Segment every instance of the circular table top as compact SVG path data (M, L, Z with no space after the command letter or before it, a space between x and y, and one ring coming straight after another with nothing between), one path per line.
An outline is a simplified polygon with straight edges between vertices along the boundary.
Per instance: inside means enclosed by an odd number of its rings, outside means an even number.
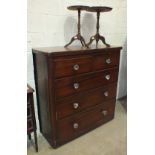
M79 5L76 5L72 6L68 6L67 9L72 10L85 10L89 8L89 6Z
M85 10L87 11L92 12L108 12L112 10L112 8L111 7L101 6L96 6L92 7L89 7Z

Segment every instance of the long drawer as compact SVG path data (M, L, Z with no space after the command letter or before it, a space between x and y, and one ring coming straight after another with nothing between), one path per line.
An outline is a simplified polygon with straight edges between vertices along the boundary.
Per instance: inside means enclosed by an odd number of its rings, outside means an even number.
M107 85L101 88L94 89L87 92L79 93L75 95L71 96L61 100L58 100L56 103L56 111L57 119L61 119L65 117L70 115L75 114L78 112L84 111L85 110L95 105L103 103L108 100L116 97L116 91L117 85L116 83L112 83L114 84Z
M104 69L113 67L118 65L119 63L119 50L115 50L111 51L104 52L101 54L94 54L96 53L89 55L79 56L75 56L69 57L69 56L57 59L54 60L54 74L55 78L61 78L63 77L76 75L84 73L91 72L99 70L103 70Z
M61 99L59 98L64 97L69 96L78 92L82 92L91 89L103 86L107 84L109 84L117 81L118 75L118 68L116 67L117 68L113 68L98 72L94 73L92 73L84 75L77 76L60 79L55 81L55 91L56 99Z
M58 126L57 131L58 133L57 138L59 143L62 143L75 137L86 132L95 127L98 125L100 125L112 119L114 115L115 104L115 100L110 100L109 102L108 100L106 104L101 104L97 106L91 110L87 112L80 114L76 115L72 115L74 116L62 120L57 122L57 128Z

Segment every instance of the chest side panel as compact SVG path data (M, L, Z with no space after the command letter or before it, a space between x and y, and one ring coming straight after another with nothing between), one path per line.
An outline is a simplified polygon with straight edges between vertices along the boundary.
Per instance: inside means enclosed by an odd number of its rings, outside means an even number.
M40 126L40 130L41 132L47 140L51 143L51 129L50 112L49 94L48 79L48 66L47 57L41 54L33 54L34 68L34 73L36 89L37 100L38 114Z

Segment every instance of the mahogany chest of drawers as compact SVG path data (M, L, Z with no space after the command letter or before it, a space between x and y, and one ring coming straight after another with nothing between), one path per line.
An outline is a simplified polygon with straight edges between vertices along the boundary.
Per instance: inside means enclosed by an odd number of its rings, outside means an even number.
M103 47L95 48L69 47L71 48L57 47L51 48L43 48L33 49L34 72L37 96L38 111L40 126L40 130L43 135L51 145L55 148L78 137L83 134L113 119L114 115L116 96L117 83L119 67L119 60L121 47L115 47L105 48Z

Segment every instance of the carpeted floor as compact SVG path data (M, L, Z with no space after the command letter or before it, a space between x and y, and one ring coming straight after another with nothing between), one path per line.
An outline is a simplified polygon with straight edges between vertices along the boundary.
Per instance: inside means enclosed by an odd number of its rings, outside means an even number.
M28 143L28 147L27 154L30 155L126 155L127 153L127 115L126 111L120 102L122 102L123 101L119 101L116 105L115 118L111 121L86 134L56 149L53 149L41 135L38 136L38 141L39 151L40 152L36 153L32 143L31 144L29 140Z

